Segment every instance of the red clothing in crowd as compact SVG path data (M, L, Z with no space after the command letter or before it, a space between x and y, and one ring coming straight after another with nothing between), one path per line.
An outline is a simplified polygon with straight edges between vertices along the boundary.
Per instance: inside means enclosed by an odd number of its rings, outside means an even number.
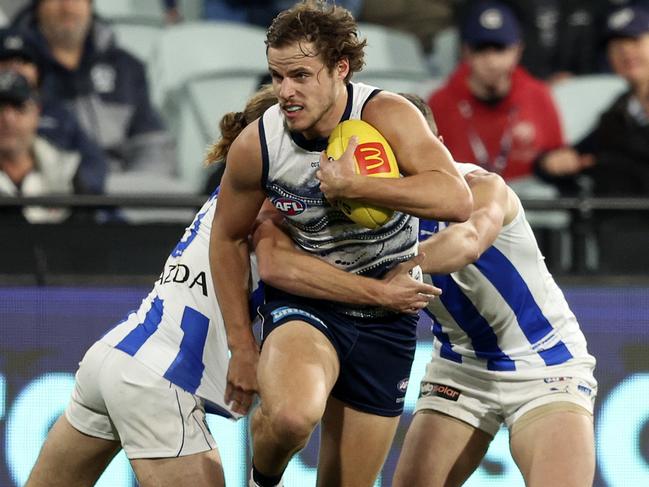
M495 105L489 105L475 98L470 92L468 86L469 67L463 63L450 77L447 84L433 94L429 102L445 144L457 161L475 163L500 174L508 181L533 174L533 163L540 153L564 146L564 141L558 114L549 90L543 82L534 78L521 67L517 67L513 73L512 88L507 96Z

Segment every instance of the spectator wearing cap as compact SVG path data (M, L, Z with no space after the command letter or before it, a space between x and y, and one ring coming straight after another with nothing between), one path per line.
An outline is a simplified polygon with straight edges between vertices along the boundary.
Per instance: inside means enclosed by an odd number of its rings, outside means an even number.
M501 0L517 14L521 27L521 33L525 47L520 64L536 77L551 83L558 82L574 75L588 74L605 70L605 65L598 43L600 36L602 19L612 3L630 0ZM455 0L456 17L461 22L471 7L483 0Z
M0 194L8 196L38 196L54 194L71 194L75 192L74 182L81 159L79 152L62 150L37 134L39 118L39 106L37 92L22 75L12 70L0 71ZM4 220L20 220L32 223L58 223L67 219L70 215L69 209L54 208L26 207L20 210L3 210L1 214Z
M430 97L429 101L445 143L456 160L478 164L486 169L497 173L510 182L533 177L534 161L540 154L564 146L564 140L557 110L547 86L530 75L519 63L523 49L519 24L513 12L501 2L483 2L470 12L461 31L463 46L463 60L444 85Z
M628 82L628 88L601 116L594 130L576 145L573 157L590 158L588 173L594 180L594 190L596 194L604 196L647 196L649 192L649 9L639 6L630 6L615 11L609 16L605 33L605 40L608 59L613 71ZM566 175L580 172L585 168L566 158L561 164L556 163L556 170Z
M102 149L92 140L88 137L79 124L75 115L65 108L61 102L50 97L41 97L41 112L39 120L38 133L63 150L79 151L82 156L75 186L80 193L102 194L104 190L107 168L107 163ZM36 53L30 45L28 37L21 32L10 28L0 29L0 70L15 70L24 76L33 88L37 88L39 84L39 70Z
M164 176L173 176L176 169L175 152L172 138L165 128L160 116L150 103L149 91L143 64L132 55L117 46L111 29L105 22L93 15L91 0L34 0L14 21L14 26L30 30L41 62L42 92L46 96L62 100L76 116L88 135L102 147L109 162L109 177L117 173Z

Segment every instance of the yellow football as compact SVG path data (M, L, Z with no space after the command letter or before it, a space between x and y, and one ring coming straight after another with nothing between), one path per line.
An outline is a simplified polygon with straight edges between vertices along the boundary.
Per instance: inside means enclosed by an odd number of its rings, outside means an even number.
M358 139L358 145L354 153L356 173L369 177L390 178L399 178L399 171L394 153L386 140L378 130L368 123L361 120L346 120L336 126L328 139L327 156L336 159L340 158L345 150L351 137L355 135ZM354 201L341 199L336 202L338 208L354 222L367 228L374 229L386 223L393 216L393 210L372 205L359 201Z

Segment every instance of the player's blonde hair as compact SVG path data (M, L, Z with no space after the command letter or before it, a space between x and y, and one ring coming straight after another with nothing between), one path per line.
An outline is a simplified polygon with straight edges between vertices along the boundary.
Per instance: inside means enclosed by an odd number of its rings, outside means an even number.
M205 159L205 164L208 165L218 162L224 162L231 145L240 132L250 123L258 118L271 106L278 102L271 85L264 85L248 100L244 109L242 112L230 112L224 115L220 120L219 125L221 136L216 142L209 147Z
M344 82L349 81L354 73L362 70L364 63L364 49L367 41L359 38L357 24L351 13L344 8L321 0L305 0L282 12L274 19L267 32L266 41L267 48L281 48L291 44L304 42L313 44L317 55L321 56L326 67L331 72L340 60L346 58L349 62L350 70Z

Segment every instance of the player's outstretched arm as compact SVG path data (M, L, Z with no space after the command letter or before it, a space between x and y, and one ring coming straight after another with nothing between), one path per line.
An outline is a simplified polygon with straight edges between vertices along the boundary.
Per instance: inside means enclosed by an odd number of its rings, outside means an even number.
M264 282L290 293L307 297L342 302L350 304L379 306L403 313L413 313L427 305L430 300L442 293L439 289L417 281L410 276L409 271L423 260L423 256L419 256L412 260L397 266L381 280L364 277L340 270L324 261L296 249L292 241L271 219L262 222L257 228L253 237L253 243L257 257L260 276Z
M465 222L451 225L420 244L420 251L424 252L426 256L421 266L424 273L437 274L444 274L456 271L469 264L476 261L487 248L492 245L504 225L515 217L519 208L517 200L500 176L484 171L475 171L465 176L473 195L474 208L469 219Z
M251 405L256 388L256 369L259 351L252 332L248 304L250 284L250 270L248 236L265 196L261 187L261 154L257 125L251 123L233 143L229 151L224 175L222 181L210 238L210 266L216 294L224 320L231 357L229 365L225 397L226 403L231 403L234 411L245 414Z
M330 200L341 198L359 200L408 213L418 217L446 221L464 221L469 217L472 207L471 194L463 178L454 165L449 152L431 131L424 117L408 100L392 93L383 92L368 101L361 118L372 125L386 138L394 153L401 172L405 177L397 179L369 178L354 174L351 150L334 163L321 163L319 174L324 195ZM336 164L345 166L342 171Z

